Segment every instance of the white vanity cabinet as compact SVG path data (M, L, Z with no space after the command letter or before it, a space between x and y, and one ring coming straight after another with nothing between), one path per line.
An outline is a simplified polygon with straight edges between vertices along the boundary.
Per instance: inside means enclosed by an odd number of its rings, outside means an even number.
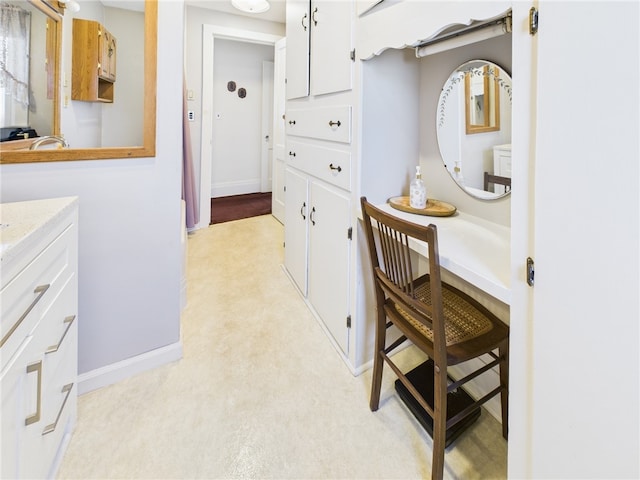
M285 249L285 266L303 295L341 351L346 354L348 350L349 314L349 292L350 270L349 265L351 242L350 196L347 192L292 166L288 166L286 170ZM328 154L322 162L339 165L345 160L345 152L333 151L335 157L330 157L332 150L299 144L296 150L296 160L303 156L306 162L313 164L322 163L314 155ZM328 171L327 176L340 175L343 169L338 173L337 169Z
M53 477L62 454L63 447L76 422L77 366L77 198L62 198L0 205L0 238L2 247L0 305L0 342L1 440L0 473L3 478L40 478Z
M353 66L354 60L352 34L352 21L354 5L352 1L312 0L287 0L286 25L287 48L286 55L286 69L287 99L301 98L310 95L319 95L352 89Z

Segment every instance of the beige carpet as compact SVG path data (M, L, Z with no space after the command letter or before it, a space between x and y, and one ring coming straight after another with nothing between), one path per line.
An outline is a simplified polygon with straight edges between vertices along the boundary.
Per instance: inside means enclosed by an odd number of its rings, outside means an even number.
M385 369L381 407L375 414L368 409L370 371L353 378L281 269L283 254L283 226L269 215L215 225L191 235L188 241L188 304L182 319L184 359L80 397L78 424L57 478L145 478L414 479L430 477L431 440L399 400L393 388L394 375ZM501 437L499 424L485 411L478 422L446 452L445 478L487 479L506 478L506 443ZM410 368L424 360L412 349L406 349L400 362Z

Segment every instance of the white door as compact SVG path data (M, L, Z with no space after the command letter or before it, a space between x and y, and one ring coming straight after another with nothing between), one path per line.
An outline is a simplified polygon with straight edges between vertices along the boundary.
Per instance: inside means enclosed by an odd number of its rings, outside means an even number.
M308 182L305 176L291 169L287 168L285 172L286 189L285 216L285 267L305 297L307 293L307 281L308 235L307 220L309 212Z
M273 108L273 152L272 156L273 160L272 183L272 213L275 218L282 223L284 223L285 211L285 135L285 75L286 37L276 42L274 56L274 86L273 99L274 103Z
M261 179L260 192L270 192L272 183L273 133L273 109L274 87L274 62L268 61L262 61L262 127L261 131L262 135L261 162Z
M349 196L332 187L313 181L310 188L309 235L309 278L308 283L309 299L325 325L343 352L348 354L348 338L347 317L349 310L349 287L350 241L348 237L348 231L350 224L350 203Z
M511 313L512 337L511 379L517 380L510 393L511 413L509 447L509 477L516 478L638 478L639 418L639 251L640 186L639 181L639 45L638 20L640 12L639 2L589 2L589 9L577 9L574 2L540 2L540 27L533 52L531 94L527 111L518 115L535 115L535 123L531 127L533 163L527 168L533 180L529 205L514 204L514 218L533 216L533 233L530 239L530 254L535 261L535 284L530 289L533 301L529 307L526 296L514 296ZM519 159L514 150L513 173L518 178ZM514 280L523 284L524 268L518 268ZM526 79L522 85L514 84L514 99L520 87L529 87Z

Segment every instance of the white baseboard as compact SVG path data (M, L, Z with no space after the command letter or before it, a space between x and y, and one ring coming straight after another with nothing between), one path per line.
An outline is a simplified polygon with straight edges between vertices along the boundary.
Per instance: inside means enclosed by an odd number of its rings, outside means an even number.
M235 195L239 195L253 193L261 191L261 182L259 178L255 179L252 179L234 182L217 183L211 185L211 197L214 198Z
M172 362L182 358L182 343L180 341L173 344L153 350L119 362L84 373L78 376L78 394L80 395L118 382L138 374Z

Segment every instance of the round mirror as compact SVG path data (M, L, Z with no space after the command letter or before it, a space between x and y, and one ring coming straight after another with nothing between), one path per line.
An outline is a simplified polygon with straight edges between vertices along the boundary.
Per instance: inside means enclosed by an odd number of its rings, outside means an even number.
M471 196L485 200L497 199L508 194L511 190L511 131L512 85L510 76L498 65L482 60L473 60L460 65L449 77L443 87L439 100L436 123L439 149L446 169L457 184Z

